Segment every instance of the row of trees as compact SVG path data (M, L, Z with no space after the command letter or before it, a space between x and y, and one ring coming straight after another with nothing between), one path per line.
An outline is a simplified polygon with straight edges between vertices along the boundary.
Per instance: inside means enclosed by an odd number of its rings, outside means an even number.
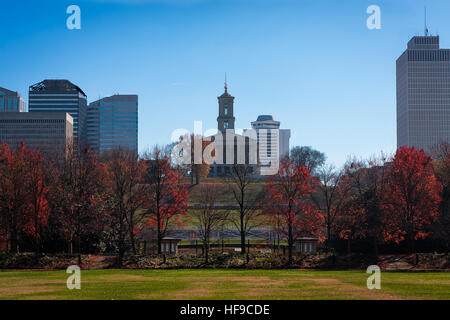
M324 228L315 230L315 234L325 240L326 249L330 250L332 239L346 239L350 252L352 241L364 239L372 241L374 253L378 254L378 244L392 242L399 243L405 240L408 244L411 252L415 251L415 241L433 235L445 240L448 246L450 225L449 220L449 192L450 166L449 144L443 144L435 156L435 162L422 150L404 147L398 149L394 157L390 159L382 155L378 159L364 160L351 159L342 170L336 170L331 166L323 165L322 157L318 157L322 165L313 167L316 175L306 180L309 172L304 164L299 164L294 161L283 166L272 185L281 185L284 189L297 191L296 187L303 187L304 195L300 197L294 196L290 199L284 199L280 190L271 191L273 199L276 203L272 212L281 210L286 221L295 220L292 216L299 216L291 208L306 208L300 210L300 217L310 215L316 211L323 216ZM303 222L299 220L299 234L311 232ZM277 217L274 224L279 224ZM281 204L288 209L283 210ZM310 217L308 221L316 221ZM301 203L296 205L299 198ZM297 177L304 176L303 180Z
M47 159L40 153L28 148L23 144L17 150L10 150L4 143L0 151L0 236L12 252L18 252L19 237L24 237L34 244L36 259L39 257L42 240L55 242L63 240L67 244L68 252L72 253L75 244L79 254L83 245L95 244L98 250L118 253L120 262L127 250L137 253L135 236L142 227L148 226L156 230L156 240L161 251L161 240L166 233L170 223L176 223L179 216L186 213L187 188L182 180L182 174L172 167L168 158L158 149L140 158L134 153L119 149L103 154L100 159L87 148L82 152L68 149L64 156Z
M246 240L252 229L262 225L272 228L281 240L287 240L291 261L296 237L313 236L325 241L325 248L330 250L334 239L346 239L349 251L353 240L370 238L377 253L379 243L407 241L414 252L414 241L433 234L449 241L449 179L450 172L449 147L444 144L434 162L423 151L412 148L400 148L392 159L385 157L369 161L351 160L341 171L325 165L325 156L309 148L296 148L289 158L281 164L278 174L267 179L263 189L259 191L251 185L257 183L250 166L236 165L226 180L226 189L206 184L201 186L200 210L194 210L192 223L196 225L207 253L211 232L226 222L232 222L240 233L242 254L246 252ZM160 254L162 239L171 228L181 224L180 217L187 213L188 187L182 177L188 173L184 167L174 167L165 152L157 148L139 158L136 154L119 149L104 153L100 158L87 149L82 152L67 150L63 156L46 158L40 153L22 146L13 151L3 144L0 150L0 238L6 241L10 251L17 252L19 240L28 239L33 246L38 259L43 241L67 243L67 252L91 251L116 252L121 262L126 251L137 254L136 235L146 226L154 230ZM234 206L234 212L216 209L218 192L228 192L232 198L229 204ZM190 173L206 169L191 167Z
M281 164L278 174L266 180L266 187L262 193L255 192L252 184L259 183L252 178L251 167L243 165L233 166L233 172L227 180L227 191L233 195L233 203L237 209L234 215L215 211L213 205L216 201L218 191L205 186L202 191L203 196L200 201L204 210L199 211L200 231L207 255L209 236L212 227L231 221L236 225L241 237L241 253L246 251L246 238L253 228L263 225L270 226L275 231L279 239L287 240L288 245L289 261L292 260L294 243L297 238L314 236L324 241L326 250L332 249L333 240L340 239L346 240L348 252L351 252L351 242L357 240L369 240L373 246L374 253L377 254L379 244L408 242L410 252L415 252L414 241L434 235L449 242L449 198L450 158L447 145L443 145L440 153L435 162L421 150L403 147L391 158L382 155L378 159L366 160L350 160L341 171L326 165L324 155L307 147L293 149L293 154Z

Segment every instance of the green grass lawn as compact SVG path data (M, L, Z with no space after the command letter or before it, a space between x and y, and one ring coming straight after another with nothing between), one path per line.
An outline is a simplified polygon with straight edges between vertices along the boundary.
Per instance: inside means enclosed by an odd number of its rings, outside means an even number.
M66 286L66 280L69 275L64 271L0 271L0 299L446 299L450 299L450 272L429 272L417 273L395 272L381 272L381 290L367 290L366 280L369 275L362 271L320 271L298 270L238 270L210 269L208 270L81 270L81 290L69 290Z

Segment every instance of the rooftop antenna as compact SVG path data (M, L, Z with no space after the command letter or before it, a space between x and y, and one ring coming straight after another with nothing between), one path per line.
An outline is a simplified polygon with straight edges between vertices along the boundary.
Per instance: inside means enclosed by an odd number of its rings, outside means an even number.
M427 26L427 8L425 5L424 11L424 15L425 31L425 36L428 36L429 30Z

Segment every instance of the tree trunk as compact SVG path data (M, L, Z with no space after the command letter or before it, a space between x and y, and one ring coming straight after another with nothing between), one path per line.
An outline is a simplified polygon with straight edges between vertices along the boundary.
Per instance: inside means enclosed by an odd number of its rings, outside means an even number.
M244 214L241 209L240 218L240 227L241 245L241 253L244 254L246 250L245 236L244 223Z
M80 266L82 262L81 253L81 242L80 238L81 238L79 234L77 238L78 240L78 263Z
M36 207L36 200L35 203L35 217L34 221L35 235L35 263L38 264L39 260L39 252L40 242L39 233L38 214Z
M327 254L329 251L331 236L331 227L329 223L327 223L327 232L326 249Z
M130 217L130 225L129 232L130 240L132 248L133 254L136 255L137 255L137 251L136 246L134 232L133 233L134 227L133 214L131 214Z
M347 242L347 253L350 254L351 254L351 239L352 238L348 237Z
M288 233L288 264L291 265L293 260L293 237L292 230L292 226L289 222Z
M132 249L134 255L137 255L136 242L135 244L134 233L132 232L130 232L130 238Z
M378 241L376 236L373 237L374 254L376 256L378 256Z
M16 219L13 218L12 221L13 219L11 230L11 244L10 251L14 253L18 253L18 238L17 225L15 221Z
M410 233L408 237L409 247L410 254L416 253L415 244L414 238L412 233Z

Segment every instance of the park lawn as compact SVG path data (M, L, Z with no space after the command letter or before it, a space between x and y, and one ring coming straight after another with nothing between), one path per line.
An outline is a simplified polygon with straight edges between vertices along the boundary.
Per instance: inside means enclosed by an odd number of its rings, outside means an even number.
M399 272L381 272L381 290L368 290L366 286L367 275L364 270L358 271L269 270L227 270L223 269L181 270L125 270L109 269L107 270L81 270L81 290L69 290L66 286L66 280L69 275L64 270L54 271L0 271L0 299L150 299L320 299L450 299L450 272L419 272L415 273Z

